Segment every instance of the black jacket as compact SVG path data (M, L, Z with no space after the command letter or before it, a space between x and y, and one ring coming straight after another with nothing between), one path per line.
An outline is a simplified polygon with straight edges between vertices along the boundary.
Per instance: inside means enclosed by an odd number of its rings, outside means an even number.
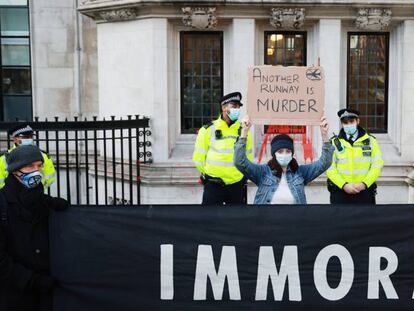
M2 221L0 233L0 310L5 311L11 310L16 311L20 310L25 311L52 310L52 293L56 282L50 275L49 248L49 226L48 222L51 209L62 210L67 208L68 204L65 200L51 197L43 193L43 185L33 189L26 189L11 173L6 179L5 186L1 191L7 203L7 223Z

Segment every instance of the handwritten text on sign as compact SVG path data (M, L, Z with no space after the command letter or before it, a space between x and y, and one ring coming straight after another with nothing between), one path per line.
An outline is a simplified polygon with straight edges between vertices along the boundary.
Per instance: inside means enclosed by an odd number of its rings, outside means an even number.
M247 111L253 122L265 124L310 125L315 125L319 124L324 112L324 72L322 67L288 67L263 65L265 66L256 66L249 68L248 78Z

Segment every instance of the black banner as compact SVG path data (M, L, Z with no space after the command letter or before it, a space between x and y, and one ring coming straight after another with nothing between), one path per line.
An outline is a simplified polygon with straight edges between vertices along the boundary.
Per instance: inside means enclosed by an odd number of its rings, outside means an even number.
M341 207L308 205L304 206L241 207L159 206L147 206L135 208L108 207L74 207L66 212L53 214L51 226L52 273L58 278L60 286L55 295L55 310L69 311L184 310L412 310L414 306L414 210L412 205L364 207L346 206Z

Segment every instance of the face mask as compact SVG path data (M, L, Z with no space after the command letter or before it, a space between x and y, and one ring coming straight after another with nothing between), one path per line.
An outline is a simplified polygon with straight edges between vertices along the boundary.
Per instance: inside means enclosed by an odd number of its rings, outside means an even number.
M285 167L291 162L292 158L292 154L288 155L278 155L276 152L276 159L280 166Z
M230 108L230 112L229 110L228 115L230 119L230 120L234 121L238 120L238 119L240 115L240 109L238 108Z
M43 177L43 175L37 170L29 173L24 173L20 176L18 177L23 185L28 188L34 188L38 186L41 182Z
M357 129L357 125L353 124L354 125L345 125L343 126L344 132L348 135L352 135L356 133Z
M21 139L21 145L33 145L33 139Z

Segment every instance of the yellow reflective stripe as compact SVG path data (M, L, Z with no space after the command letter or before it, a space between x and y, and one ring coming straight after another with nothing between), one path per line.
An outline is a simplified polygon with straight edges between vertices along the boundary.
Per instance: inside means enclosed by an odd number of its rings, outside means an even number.
M206 161L207 164L219 166L228 167L232 167L234 166L233 162L228 162L216 161L208 159Z
M366 157L356 157L351 160L356 163L370 163L372 162L374 158ZM344 158L340 159L335 159L335 162L339 164L349 163L350 161L350 159L348 158ZM379 159L383 160L380 158L379 158Z
M240 136L235 136L231 135L223 136L219 138L216 138L215 131L216 133L216 128L214 124L209 128L211 128L210 133L211 133L210 135L211 143L213 144L216 140L231 139L236 139Z
M382 156L376 156L372 158L374 161L377 160L381 160L382 162L382 159L383 161Z
M339 170L337 171L341 174L345 174L349 175L350 174L350 170Z
M343 158L339 159L335 158L335 162L338 163L348 163L349 162L349 158Z
M219 140L226 139L236 139L239 137L237 136L224 136L218 139L221 139Z
M218 153L226 154L230 154L234 153L234 149L233 148L219 149L218 149L214 147L210 147L211 150Z
M196 166L204 166L204 162L194 161L193 161Z
M369 157L356 157L352 160L355 162L362 163L369 163L371 162L371 158Z
M369 169L353 169L353 174L365 174L369 172Z
M44 176L44 179L50 179L55 178L56 174L54 173L46 176Z
M382 167L383 169L383 165L381 164L374 163L370 166L381 169Z
M210 128L210 144L213 145L214 145L216 138L215 134L216 128L214 122L213 124Z
M197 146L194 150L194 152L202 153L206 153L207 151L207 150L203 148L199 148Z
M219 149L218 149L214 147L210 147L210 151L211 150L218 153L225 154L232 154L234 153L234 149L233 148ZM250 149L251 150L246 151L246 154L250 154L254 152Z

